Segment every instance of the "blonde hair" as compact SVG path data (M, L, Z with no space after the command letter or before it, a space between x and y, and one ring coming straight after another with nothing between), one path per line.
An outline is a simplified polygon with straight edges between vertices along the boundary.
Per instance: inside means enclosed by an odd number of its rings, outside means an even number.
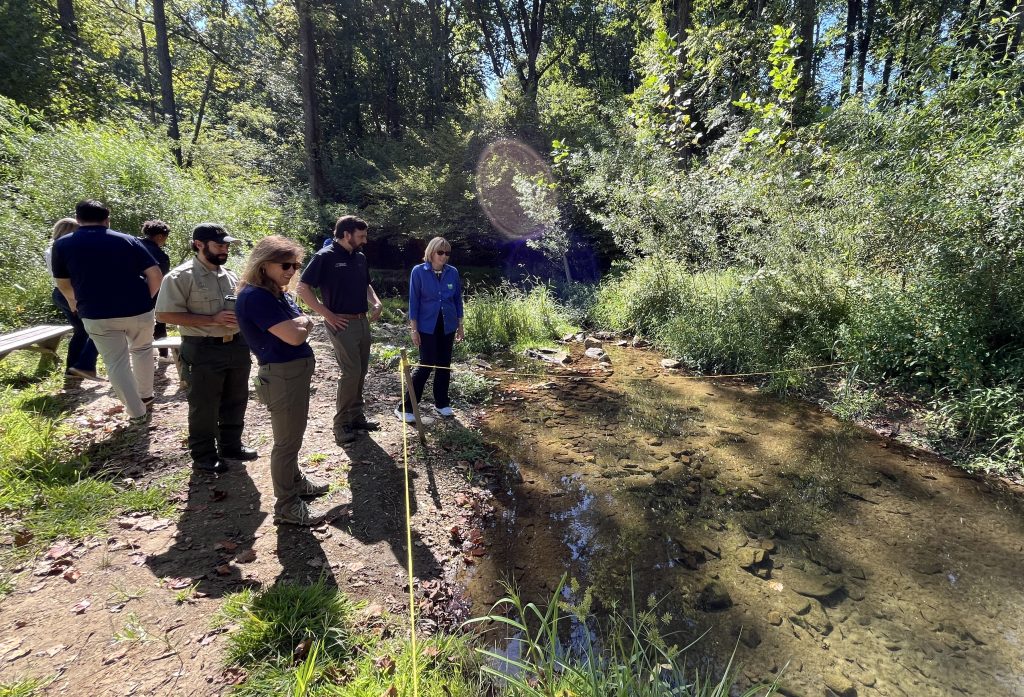
M451 245L444 237L436 237L431 239L426 248L423 259L424 262L429 262L433 254L440 248L445 248L445 251L451 251Z
M247 285L257 286L265 289L277 296L281 295L282 291L281 287L268 277L264 268L266 263L276 263L301 262L304 255L304 249L300 244L288 238L277 235L273 235L264 238L255 246L250 255L237 290L239 291Z
M67 217L59 220L55 223L52 232L52 241L55 241L66 235L78 230L79 224L75 218Z

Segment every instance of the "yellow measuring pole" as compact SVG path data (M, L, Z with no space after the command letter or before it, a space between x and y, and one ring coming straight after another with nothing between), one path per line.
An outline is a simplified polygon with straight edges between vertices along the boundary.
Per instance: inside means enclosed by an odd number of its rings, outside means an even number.
M412 540L409 459L408 450L408 425L403 418L402 429L404 472L405 515L409 600L409 610L412 662L413 688L413 697L418 697L418 653L416 637L416 619L413 550ZM402 395L406 394L406 387L412 392L412 384L407 384L408 362L406 351L402 349L400 364L400 380L402 387ZM425 446L425 436L417 412L417 425L419 429L421 440ZM416 409L415 395L412 394L414 410Z

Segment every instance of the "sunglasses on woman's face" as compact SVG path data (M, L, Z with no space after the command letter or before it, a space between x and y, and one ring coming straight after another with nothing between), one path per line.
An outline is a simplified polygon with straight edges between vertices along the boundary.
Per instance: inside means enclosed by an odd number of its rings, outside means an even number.
M281 266L283 270L287 271L292 269L299 270L301 266L299 262L275 262Z
M435 252L435 254L443 256L448 256L450 255L450 251L440 251L440 250Z

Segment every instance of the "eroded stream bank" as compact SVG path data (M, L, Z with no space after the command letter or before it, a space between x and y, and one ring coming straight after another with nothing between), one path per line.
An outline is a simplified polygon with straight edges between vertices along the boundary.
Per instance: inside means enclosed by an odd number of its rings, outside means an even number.
M867 696L1024 695L1024 506L1020 492L1003 492L928 455L890 443L867 431L841 423L804 403L783 403L737 382L694 380L663 368L653 352L607 346L613 371L601 371L577 343L572 364L543 377L509 376L485 418L485 436L503 450L510 486L500 500L488 556L475 567L467 585L480 612L501 593L497 579L514 578L528 600L545 600L566 571L605 603L627 601L631 575L639 597L653 594L670 615L680 643L710 629L699 650L721 666L739 640L737 657L747 681L769 678L784 667L785 694Z

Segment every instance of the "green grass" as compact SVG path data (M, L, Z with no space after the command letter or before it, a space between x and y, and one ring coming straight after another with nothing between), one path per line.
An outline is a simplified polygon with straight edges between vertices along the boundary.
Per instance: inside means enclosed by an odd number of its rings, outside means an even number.
M571 622L591 623L591 597L573 584L571 596L581 599L575 606L566 602L562 592L567 582L564 577L545 606L525 602L512 586L506 586L507 595L496 603L489 614L469 621L469 625L492 625L502 636L494 638L506 646L516 641L517 650L506 653L487 648L477 649L489 661L483 664L482 672L504 688L510 697L550 697L554 695L572 695L576 697L722 697L740 693L744 697L765 696L774 693L774 685L755 686L741 693L734 692L734 675L731 658L719 677L686 666L686 651L694 644L681 648L672 644L662 635L661 626L671 618L657 616L655 607L639 608L635 602L623 612L613 610L605 622L597 624L598 632L582 631L582 646L566 647L563 641L565 626Z
M439 430L437 438L439 446L449 454L454 460L465 460L472 462L479 459L486 460L492 455L492 451L478 431L466 428L456 423L443 423L443 430Z
M477 373L464 369L456 369L452 376L450 386L450 394L452 398L469 404L481 404L487 401L491 396L495 382Z
M565 334L576 330L547 287L539 285L527 292L506 284L474 295L467 300L464 322L466 338L465 350L476 353L493 353L510 350L516 350L549 342Z
M41 692L38 692L52 681L50 679L28 679L7 683L0 683L0 697L34 697Z
M0 392L0 512L4 513L6 528L17 530L28 543L14 550L13 555L18 558L29 556L57 538L78 539L101 532L111 516L127 512L147 512L166 515L170 510L167 493L180 487L182 476L171 476L146 489L128 488L93 473L102 462L93 462L70 447L72 427L64 422L67 406L56 394L63 380L58 369L32 383L16 389L19 364L15 361L0 373L0 381L8 384Z
M395 626L378 627L379 631L359 630L355 625L357 608L344 594L321 580L312 585L277 584L260 593L247 590L228 597L216 622L238 624L228 639L227 664L245 669L248 678L232 694L252 696L291 695L325 695L349 697L386 694L393 686L399 695L411 694L413 674L411 644L407 639L394 635L398 630ZM418 642L419 694L429 697L474 697L479 694L465 668L472 664L472 654L463 638L438 636Z

